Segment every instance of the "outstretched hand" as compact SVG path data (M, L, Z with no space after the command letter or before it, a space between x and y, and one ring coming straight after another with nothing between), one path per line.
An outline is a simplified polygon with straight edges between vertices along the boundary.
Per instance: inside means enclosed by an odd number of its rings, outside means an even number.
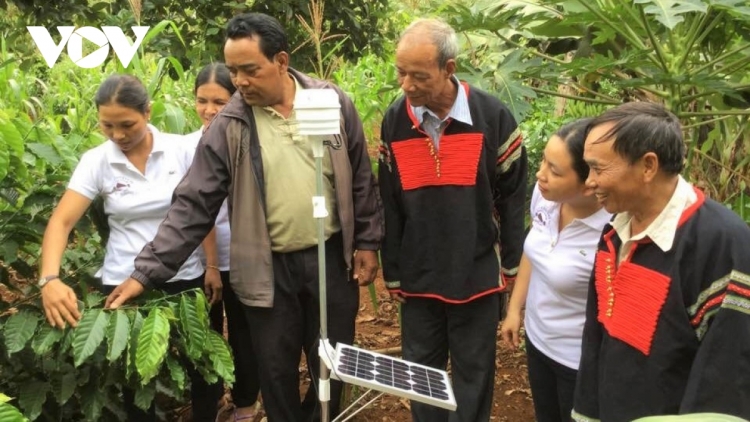
M357 250L354 255L354 271L353 278L357 281L359 286L366 286L372 283L375 279L379 266L377 252L370 250Z
M67 285L59 279L54 279L46 284L41 290L41 296L45 314L47 320L51 326L63 329L68 323L72 327L76 327L81 317L79 309L76 295L72 288Z
M129 300L138 296L145 290L143 284L132 278L128 278L127 280L115 288L107 298L105 304L105 308L112 309L116 309L125 303Z

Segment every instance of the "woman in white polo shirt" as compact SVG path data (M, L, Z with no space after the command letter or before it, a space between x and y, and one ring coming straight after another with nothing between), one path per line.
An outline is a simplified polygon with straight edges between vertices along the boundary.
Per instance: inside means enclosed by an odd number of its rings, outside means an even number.
M228 341L233 351L235 367L235 382L231 391L233 403L235 407L231 421L253 422L259 418L257 399L260 391L257 362L253 351L250 331L241 304L231 288L229 281L229 260L230 228L227 201L222 206L217 217L214 231L216 238L216 258L206 257L205 269L207 277L214 275L219 276L223 287L223 300L212 307L210 316L214 329L223 330L225 313L227 322ZM215 116L222 110L236 90L227 67L222 63L212 63L202 68L196 78L194 89L196 111L203 124L199 130L185 136L187 141L193 148L197 147L204 130Z
M64 327L67 322L74 325L80 316L74 291L58 277L61 262L71 230L97 197L102 198L110 230L107 242L103 267L100 272L104 293L109 293L120 283L128 278L134 269L134 259L147 242L151 241L170 207L173 191L191 165L194 149L188 147L180 136L161 133L148 123L150 115L150 102L146 89L138 79L129 75L113 75L106 79L99 88L95 96L100 128L109 140L85 153L81 158L72 176L67 189L53 213L45 231L42 245L41 286L42 301L48 321L52 326ZM204 270L198 254L193 253L177 272L176 276L161 288L169 294L204 287ZM125 391L125 406L130 420L147 421L156 419L153 409L145 413L133 405L132 391ZM199 390L204 399L212 394L219 396L221 391L210 393L205 381L196 373L191 374L192 389ZM207 406L212 413L193 420L206 422L215 420L215 406ZM209 286L212 296L220 299L221 284Z
M579 363L589 281L601 232L611 217L598 203L591 189L584 186L589 170L582 157L588 118L565 125L547 142L531 202L531 226L524 244L524 252L506 316L501 328L503 340L512 347L518 347L522 308L525 304L526 349L527 353L529 378L537 422L570 422L577 371Z

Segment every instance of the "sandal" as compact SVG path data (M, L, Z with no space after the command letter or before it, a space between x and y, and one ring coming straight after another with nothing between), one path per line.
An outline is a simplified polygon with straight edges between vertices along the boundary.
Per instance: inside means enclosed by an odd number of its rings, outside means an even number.
M236 422L244 421L247 422L259 422L262 418L262 413L260 409L259 403L254 406L254 408L251 413L243 415L238 415L236 407L232 414L232 419L229 421Z

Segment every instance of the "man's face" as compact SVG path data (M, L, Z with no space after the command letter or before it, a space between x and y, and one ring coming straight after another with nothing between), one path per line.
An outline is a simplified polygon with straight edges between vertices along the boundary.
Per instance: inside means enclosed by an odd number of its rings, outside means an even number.
M594 127L587 136L584 149L584 159L590 167L590 172L586 183L588 187L592 188L599 202L610 213L632 212L640 205L644 184L642 166L642 159L630 165L627 159L618 154L613 148L615 138L602 139L609 131L615 123L606 123Z
M451 84L450 79L452 72L448 68L455 65L451 59L445 69L439 67L437 57L437 47L425 36L417 34L405 37L399 44L396 53L396 65L398 73L398 81L405 95L413 106L430 106L436 103L438 96L444 92L446 84Z
M228 39L224 47L225 62L234 83L242 95L245 102L252 106L273 106L281 103L283 99L282 90L283 77L287 77L288 55L284 52L280 52L271 61L261 52L258 37L248 38Z

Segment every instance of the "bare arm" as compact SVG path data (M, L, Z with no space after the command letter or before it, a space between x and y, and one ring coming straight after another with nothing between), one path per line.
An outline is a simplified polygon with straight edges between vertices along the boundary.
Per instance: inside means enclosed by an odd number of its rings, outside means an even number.
M42 262L40 270L41 276L58 275L60 270L63 253L67 247L68 237L73 228L87 210L92 201L88 198L72 190L67 190L51 216L45 231L42 244ZM48 322L54 327L64 328L66 322L76 327L80 315L75 294L72 289L58 278L47 283L42 289L42 301Z
M531 264L525 254L522 254L517 276L514 284L512 294L509 302L507 315L501 327L501 334L503 339L506 344L514 348L518 347L520 343L519 335L521 323L521 312L526 301L530 279L531 269Z
M218 268L218 258L216 238L216 229L214 227L205 238L202 245L206 260L204 280L204 291L211 305L212 305L222 300L222 285L219 266Z

